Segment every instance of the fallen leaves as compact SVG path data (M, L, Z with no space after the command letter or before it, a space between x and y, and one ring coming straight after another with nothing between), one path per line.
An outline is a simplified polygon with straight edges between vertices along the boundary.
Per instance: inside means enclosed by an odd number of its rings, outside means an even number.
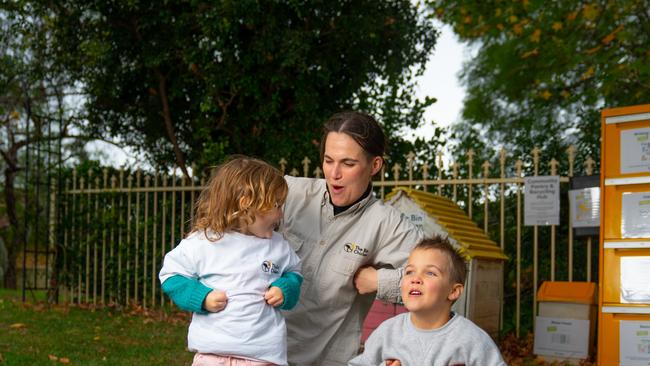
M533 354L534 339L532 332L522 338L517 338L512 332L502 339L499 343L499 348L507 365L514 366L530 366L534 365L543 366L558 366L569 365L568 363L560 362L547 362L544 358ZM579 365L582 366L594 366L597 364L590 360L582 360Z
M64 364L68 364L70 363L70 359L65 357L60 357L50 354L49 353L48 357L51 361L58 362Z

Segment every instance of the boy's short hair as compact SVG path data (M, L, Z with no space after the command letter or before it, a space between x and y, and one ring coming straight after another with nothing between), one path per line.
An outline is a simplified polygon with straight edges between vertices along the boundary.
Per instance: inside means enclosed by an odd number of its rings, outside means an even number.
M421 240L414 248L413 251L418 249L427 250L439 250L447 255L449 259L450 268L450 277L453 282L463 284L464 286L467 275L467 263L464 259L449 241L447 237L443 237L435 234L435 236Z

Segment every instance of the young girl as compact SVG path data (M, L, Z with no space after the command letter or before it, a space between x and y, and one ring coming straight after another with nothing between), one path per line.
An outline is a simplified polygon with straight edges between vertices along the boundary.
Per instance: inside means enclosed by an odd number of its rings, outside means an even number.
M290 310L297 302L302 281L300 273L300 260L280 234L274 231L283 218L282 207L287 196L287 184L278 170L259 160L245 157L235 157L219 167L198 199L195 223L191 233L166 255L159 276L163 289L180 308L194 312L188 333L188 348L196 353L193 365L287 365L285 321L278 308ZM188 285L184 278L196 279L201 291Z

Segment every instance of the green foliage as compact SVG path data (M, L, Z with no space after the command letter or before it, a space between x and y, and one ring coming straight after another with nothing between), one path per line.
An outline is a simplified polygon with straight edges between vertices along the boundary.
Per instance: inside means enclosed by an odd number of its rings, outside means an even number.
M379 116L395 146L401 146L400 130L421 124L423 111L434 99L417 100L413 95L413 77L420 74L436 40L437 32L411 1L343 1L289 2L223 1L206 3L193 1L134 1L127 2L29 1L48 22L53 44L60 50L56 59L84 83L89 130L95 135L112 136L145 152L158 166L169 166L175 158L171 136L175 137L186 160L202 167L215 164L227 154L240 153L262 157L276 164L282 157L295 160L307 156L317 162L321 126L325 119L341 109L362 109ZM414 148L408 145L392 153L398 155ZM166 129L165 116L172 122Z
M477 56L464 67L462 78L468 89L463 115L464 121L456 130L457 137L466 142L467 137L475 135L495 146L504 146L519 156L537 146L555 156L562 154L570 143L578 146L577 167L589 155L595 159L599 156L600 121L599 114L602 108L648 103L647 95L650 90L650 53L647 46L650 41L650 16L647 2L634 0L612 1L545 1L541 0L497 1L438 0L429 2L439 19L451 25L461 40L469 42L477 51Z

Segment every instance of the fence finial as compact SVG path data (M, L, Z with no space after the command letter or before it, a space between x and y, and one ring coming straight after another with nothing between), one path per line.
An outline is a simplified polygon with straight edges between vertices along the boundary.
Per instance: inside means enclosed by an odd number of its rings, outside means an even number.
M516 175L519 179L522 175L523 161L519 159L515 162Z
M407 160L408 172L409 180L413 181L413 171L414 161L416 156L414 152L412 151L411 151L406 155Z
M280 170L284 176L286 170L287 160L283 158L281 158L279 162L278 162L280 166Z
M309 175L309 166L311 162L311 161L306 155L302 161L303 167L304 177L308 177Z
M321 170L320 166L316 166L316 168L314 170L314 176L317 178L321 178L322 172L322 168Z
M442 157L443 157L443 153L442 151L438 151L437 155L436 153L437 159L438 177L439 180L442 179L443 160Z
M430 165L425 162L424 161L421 167L422 173L422 177L424 181L428 180Z
M585 164L587 175L592 175L593 173L593 169L595 165L596 162L590 157L592 156L588 156L588 157L584 164Z
M536 145L532 150L531 152L533 156L534 170L534 175L537 176L538 174L539 159L539 155L541 151Z
M574 166L576 147L574 145L570 145L567 149L569 168L568 172L568 176L571 177L573 176L573 172Z
M392 168L393 173L393 177L395 181L399 180L400 170L401 172L401 166L399 163L395 163Z
M492 166L490 162L486 160L482 165L483 171L483 178L487 179L489 176L489 170L491 166Z
M559 162L554 158L553 157L549 163L549 164L551 168L551 175L557 175L557 167L559 164Z
M466 155L468 159L468 168L469 170L468 174L468 178L471 179L473 174L472 172L473 170L473 158L475 154L475 151L471 148L467 151Z
M505 171L506 155L506 151L503 145L499 151L500 171L500 176L501 178L505 178Z
M459 163L457 162L453 162L451 166L452 166L452 177L455 179L457 179L459 174Z

